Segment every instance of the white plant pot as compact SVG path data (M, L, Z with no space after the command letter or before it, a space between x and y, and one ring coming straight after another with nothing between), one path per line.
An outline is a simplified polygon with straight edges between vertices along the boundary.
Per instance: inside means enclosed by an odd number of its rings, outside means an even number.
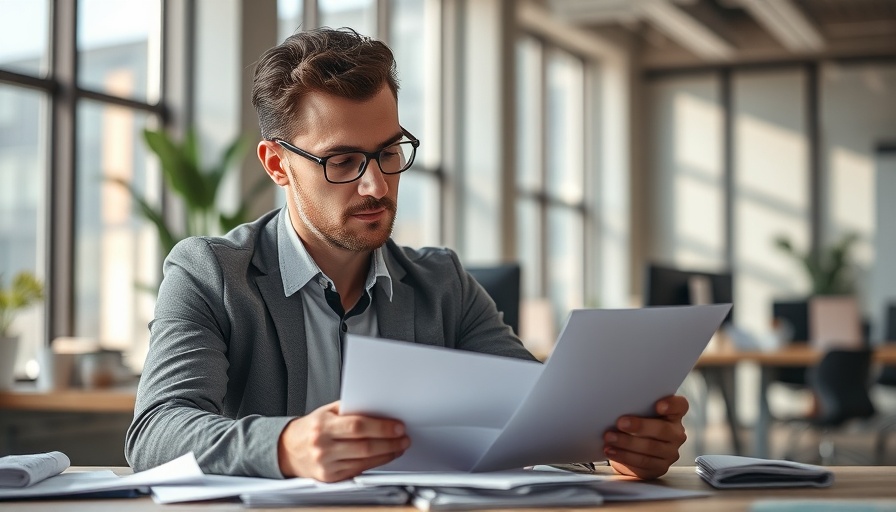
M15 381L15 375L14 373L19 341L18 337L14 337L0 336L0 390L12 389Z

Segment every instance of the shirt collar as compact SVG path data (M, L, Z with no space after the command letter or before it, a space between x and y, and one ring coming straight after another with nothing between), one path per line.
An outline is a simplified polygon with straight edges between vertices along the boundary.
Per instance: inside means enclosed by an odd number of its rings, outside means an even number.
M328 282L332 285L331 279L322 272L301 241L292 225L288 208L284 205L280 224L278 228L281 241L286 238L291 242L278 244L281 275L286 296L291 296L316 278L323 279L322 284ZM385 262L383 246L374 249L370 267L365 284L365 289L370 293L374 285L379 283L391 303L393 296L392 280Z

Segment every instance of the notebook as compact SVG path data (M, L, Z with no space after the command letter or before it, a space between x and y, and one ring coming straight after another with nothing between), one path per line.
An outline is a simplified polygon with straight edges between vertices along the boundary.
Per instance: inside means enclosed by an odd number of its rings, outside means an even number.
M708 483L714 487L721 489L753 488L804 487L829 487L834 481L833 473L824 467L802 463L780 460L772 460L729 455L704 455L696 458L696 472Z

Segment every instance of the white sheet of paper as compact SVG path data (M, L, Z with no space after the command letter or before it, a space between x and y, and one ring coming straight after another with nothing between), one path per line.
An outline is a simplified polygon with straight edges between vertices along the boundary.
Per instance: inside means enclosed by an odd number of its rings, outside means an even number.
M412 444L402 457L378 469L386 471L469 471L499 433L534 384L544 365L534 362L437 347L348 335L341 398L341 414L359 413L404 420Z
M217 475L205 475L202 482L194 485L155 485L151 487L153 499L156 503L163 504L208 500L235 497L245 493L269 492L291 490L315 486L317 481L309 478L294 478L285 480L261 478Z
M0 489L0 499L10 499L59 496L132 489L143 489L156 484L171 484L178 483L189 484L202 482L203 474L192 452L150 470L123 477L119 477L109 470L64 473L38 483L30 487L21 489Z
M710 496L711 492L695 490L681 489L659 485L645 483L627 478L610 477L596 486L606 502L652 501L661 500L696 498Z
M355 481L362 485L396 485L422 487L456 487L499 490L507 490L524 486L548 484L574 484L603 482L608 476L580 474L562 471L511 470L482 473L454 472L403 472L381 473L366 473L355 477Z
M533 465L602 459L602 433L623 414L654 415L654 401L675 392L730 309L728 304L617 310L573 310L546 365L409 343L348 336L342 391L342 411L395 418L406 422L412 445L402 457L379 469L401 471L493 471Z
M573 310L555 348L535 386L494 443L475 466L474 471L490 471L529 465L599 460L604 458L602 434L622 415L655 416L654 404L658 399L675 393L730 309L730 304L675 307L661 307L625 310Z

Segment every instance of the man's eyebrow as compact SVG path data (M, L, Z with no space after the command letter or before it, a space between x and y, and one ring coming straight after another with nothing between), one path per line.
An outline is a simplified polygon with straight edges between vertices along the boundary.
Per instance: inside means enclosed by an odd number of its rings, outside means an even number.
M340 153L357 151L366 152L366 149L357 146L345 145L337 145L325 148L321 150L321 154L326 155L331 155ZM377 149L381 149L404 138L404 131L400 131L395 135L394 135L377 146Z

